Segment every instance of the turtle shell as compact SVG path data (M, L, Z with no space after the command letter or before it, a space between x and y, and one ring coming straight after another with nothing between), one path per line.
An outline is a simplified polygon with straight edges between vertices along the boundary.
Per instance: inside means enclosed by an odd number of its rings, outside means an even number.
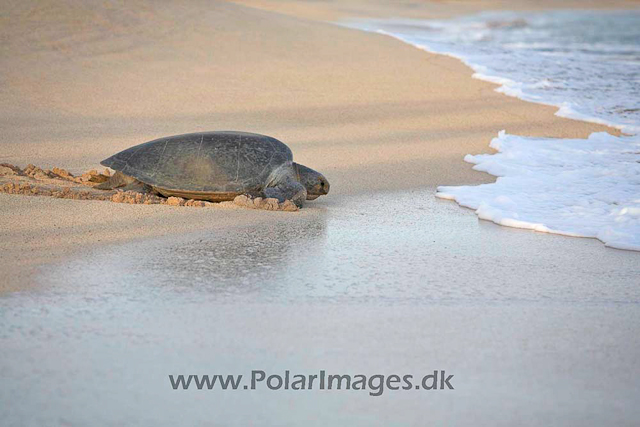
M292 164L292 153L288 146L274 138L258 134L239 132L223 131L217 132L195 133L166 137L147 142L122 151L102 161L102 165L106 166L154 187L163 193L178 194L238 194L262 190L270 174L281 165Z

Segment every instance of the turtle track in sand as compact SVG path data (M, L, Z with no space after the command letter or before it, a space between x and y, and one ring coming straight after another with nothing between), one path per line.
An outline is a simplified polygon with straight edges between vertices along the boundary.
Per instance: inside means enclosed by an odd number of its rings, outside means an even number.
M44 170L31 164L23 169L7 163L0 163L0 193L36 196L46 196L58 198L81 200L97 200L133 204L159 204L173 206L234 208L238 207L278 211L295 211L299 210L295 204L288 200L282 203L278 203L277 199L252 198L244 195L237 196L233 201L215 203L198 200L187 200L177 197L164 198L154 194L131 191L113 190L100 190L93 187L109 179L111 175L108 169L101 173L96 170L91 170L79 176L75 176L64 169L55 167L49 170Z

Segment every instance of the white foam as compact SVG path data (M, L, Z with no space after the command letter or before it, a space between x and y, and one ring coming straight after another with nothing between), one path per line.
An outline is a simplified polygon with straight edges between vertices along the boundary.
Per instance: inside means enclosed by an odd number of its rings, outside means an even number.
M491 155L466 155L465 161L475 164L474 169L499 177L495 183L476 186L439 187L437 197L454 200L461 205L476 210L478 217L506 226L574 236L598 238L608 246L615 248L640 251L640 136L618 138L606 133L594 133L587 139L557 139L529 138L506 134L503 130L489 145L499 152Z

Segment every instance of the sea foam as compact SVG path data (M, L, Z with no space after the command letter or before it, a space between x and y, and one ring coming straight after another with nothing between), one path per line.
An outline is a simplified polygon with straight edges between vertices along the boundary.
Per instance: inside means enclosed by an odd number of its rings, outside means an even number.
M528 138L506 134L502 131L489 145L499 153L490 155L466 155L465 161L475 164L474 169L492 174L498 177L495 183L473 186L439 187L437 197L454 200L463 206L474 209L481 219L489 220L501 225L580 237L596 237L608 246L621 249L640 250L640 140L636 137L616 137L604 132L591 134L588 139L560 139Z
M445 21L425 21L398 19L350 21L347 26L388 35L427 51L447 55L461 60L475 71L474 77L498 84L496 91L525 100L558 107L557 115L616 127L628 135L619 137L604 133L594 133L587 139L547 139L510 135L503 131L489 145L499 153L490 155L466 155L465 161L475 164L474 168L499 177L495 183L476 186L439 187L437 195L476 210L479 217L502 225L573 236L594 237L615 248L640 251L640 112L640 11L553 11L537 13L492 12Z

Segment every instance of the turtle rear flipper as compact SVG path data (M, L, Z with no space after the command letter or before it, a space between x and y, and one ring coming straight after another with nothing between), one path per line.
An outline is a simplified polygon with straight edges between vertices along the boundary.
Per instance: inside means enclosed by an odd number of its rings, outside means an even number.
M139 181L118 171L106 181L98 185L94 186L94 188L104 190L111 190L120 188L124 188L138 184L143 184Z

